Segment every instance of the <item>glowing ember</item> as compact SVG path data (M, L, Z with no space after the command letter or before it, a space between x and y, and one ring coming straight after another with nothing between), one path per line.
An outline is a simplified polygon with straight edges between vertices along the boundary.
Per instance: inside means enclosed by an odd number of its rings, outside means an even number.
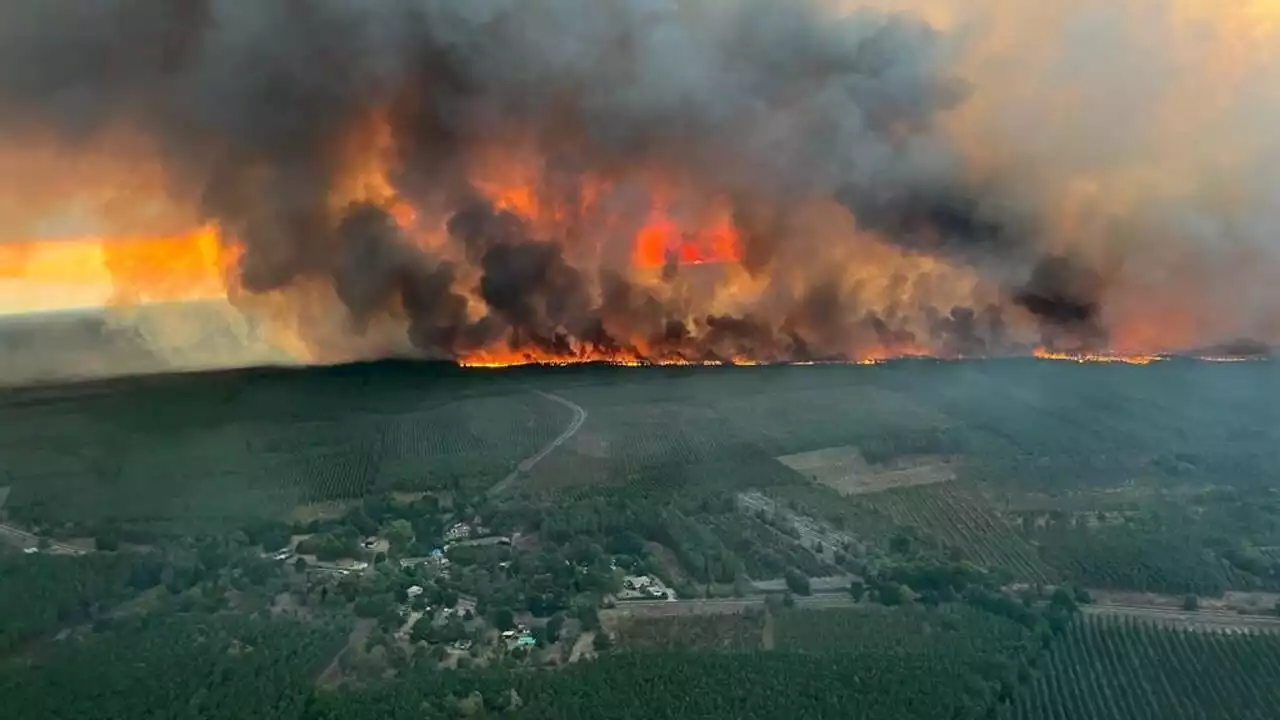
M1133 365L1146 365L1167 359L1166 357L1158 355L1129 355L1098 353L1076 353L1054 352L1041 348L1034 350L1034 356L1039 359L1080 363L1115 363Z

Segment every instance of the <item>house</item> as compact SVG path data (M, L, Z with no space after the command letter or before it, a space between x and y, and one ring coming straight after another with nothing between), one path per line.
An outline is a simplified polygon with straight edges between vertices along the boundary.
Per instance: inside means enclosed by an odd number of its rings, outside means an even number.
M378 542L378 538L375 536L366 538L363 542L363 547L366 549L373 549L377 546Z
M448 529L445 534L446 541L454 541L466 539L470 537L472 533L472 527L466 523L459 522Z
M654 599L665 598L669 600L675 600L675 593L656 578L645 575L624 577L623 589L618 595L618 599L623 600Z
M521 635L516 642L517 647L530 647L536 645L536 639L531 635Z
M424 590L421 586L415 585L410 587L406 590L406 594L409 599L415 598L423 594Z

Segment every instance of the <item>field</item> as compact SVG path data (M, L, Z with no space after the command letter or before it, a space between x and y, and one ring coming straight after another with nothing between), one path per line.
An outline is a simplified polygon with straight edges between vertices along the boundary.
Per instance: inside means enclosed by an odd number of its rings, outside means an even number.
M1280 376L1271 362L1224 365L1172 360L1146 367L995 360L957 363L906 361L877 366L658 368L583 367L472 371L434 364L382 363L304 370L251 370L9 390L0 395L0 485L6 536L51 551L0 555L0 692L30 717L131 717L177 696L190 717L268 716L312 720L403 717L791 717L1068 719L1274 717L1280 676L1280 605ZM546 648L508 654L492 641L498 627L519 623L583 634L593 659L571 662ZM406 607L462 605L477 608L422 638L396 637ZM607 609L626 575L658 576L682 599ZM373 629L335 664L335 657L357 616ZM315 690L315 677L332 666L342 688ZM453 543L460 524L487 536L481 544ZM271 559L291 539L305 542L299 559ZM365 560L367 569L333 572L340 560Z
M867 494L895 488L946 482L955 479L951 458L927 456L902 458L886 465L876 466L869 464L856 447L836 447L779 457L777 460L798 473L829 486L843 494Z
M1020 360L964 362L904 361L877 366L698 368L583 367L471 372L434 364L386 363L311 370L263 370L150 378L9 391L0 396L0 486L11 488L5 510L15 520L40 524L119 522L180 529L232 527L250 517L285 517L299 503L359 498L392 490L496 491L559 504L597 501L613 493L667 509L665 536L650 538L670 547L695 580L772 579L791 566L811 575L835 573L848 563L830 545L888 553L892 537L905 536L912 552L930 552L1005 572L1012 581L1216 596L1227 590L1280 589L1280 556L1264 548L1280 547L1280 443L1279 365L1268 362L1221 364L1174 360L1143 367ZM794 509L794 531L722 500L758 492ZM579 408L586 420L526 473L511 473L571 427Z
M909 608L889 608L873 605L861 605L852 608L802 609L785 612L777 619L775 627L777 647L781 650L828 653L863 651L889 651L903 653L968 654L1002 653L1026 641L1026 630L1012 621L965 606L936 610Z
M1054 568L1043 562L1034 548L1012 528L980 496L952 487L912 487L883 492L868 499L870 503L901 525L925 529L948 548L954 548L964 558L988 567L1006 569L1015 577L1026 581L1048 583L1060 580Z
M737 612L678 615L662 617L639 615L626 615L617 619L615 631L619 641L630 648L657 650L688 649L711 650L752 650L761 648L765 618L763 608L747 608Z
M1275 718L1280 703L1280 634L1228 634L1169 629L1125 619L1099 618L1076 624L1051 652L1045 669L1023 693L1009 715L1016 720L1047 720L1061 718L1088 720L1187 718L1230 718L1234 720L1261 720Z

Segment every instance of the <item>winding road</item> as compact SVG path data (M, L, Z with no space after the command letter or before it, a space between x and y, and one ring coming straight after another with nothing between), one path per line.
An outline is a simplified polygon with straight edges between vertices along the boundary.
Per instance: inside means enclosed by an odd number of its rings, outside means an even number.
M534 454L524 459L505 477L489 489L488 494L492 496L505 492L509 487L522 474L530 472L534 466L554 450L573 436L580 428L587 418L588 413L585 409L569 400L554 394L538 390L534 392L548 399L567 407L574 413L574 417L562 433Z

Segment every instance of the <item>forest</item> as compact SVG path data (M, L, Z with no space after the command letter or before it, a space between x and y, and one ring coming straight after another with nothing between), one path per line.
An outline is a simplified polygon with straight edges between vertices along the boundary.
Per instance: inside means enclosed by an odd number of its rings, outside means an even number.
M370 717L685 718L1175 718L1270 717L1280 585L1280 412L1266 397L1278 378L1270 362L1222 367L1171 361L1147 368L1078 366L1021 361L908 362L866 367L532 369L479 376L454 369L391 364L146 379L0 395L5 473L0 521L16 531L0 549L0 697L31 718L263 717L317 720ZM620 597L634 577L672 589L671 611ZM576 414L585 421L532 465L523 461L559 438ZM806 454L846 464L799 466L793 457ZM1150 596L1149 609L1119 606Z

